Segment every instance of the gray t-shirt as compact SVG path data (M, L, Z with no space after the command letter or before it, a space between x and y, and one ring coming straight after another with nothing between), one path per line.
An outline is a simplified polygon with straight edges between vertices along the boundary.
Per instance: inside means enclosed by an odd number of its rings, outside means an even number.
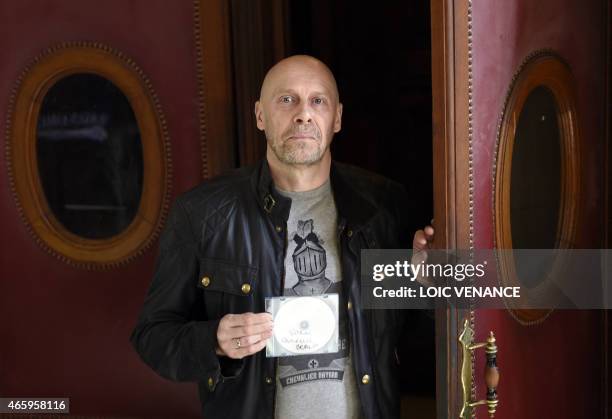
M337 236L337 212L329 180L325 184L311 191L297 192L277 191L293 200L287 224L288 244L285 261L285 295L290 296L302 295L306 296L333 293L339 294L340 309L339 352L328 354L304 355L278 358L278 366L275 417L282 419L301 419L316 418L351 419L360 417L359 396L351 361L346 308L346 301L343 295L341 283L342 277Z

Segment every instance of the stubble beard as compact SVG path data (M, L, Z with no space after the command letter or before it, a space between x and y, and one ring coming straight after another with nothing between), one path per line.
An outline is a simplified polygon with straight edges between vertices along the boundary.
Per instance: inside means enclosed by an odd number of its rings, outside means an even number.
M285 164L292 165L312 165L318 163L322 158L327 148L323 146L323 141L320 132L315 132L312 139L282 139L287 138L284 134L279 140L267 140L273 152L279 161Z

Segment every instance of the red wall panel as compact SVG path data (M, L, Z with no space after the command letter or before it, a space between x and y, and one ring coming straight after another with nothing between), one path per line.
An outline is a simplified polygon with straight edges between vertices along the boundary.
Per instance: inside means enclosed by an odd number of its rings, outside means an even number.
M80 414L200 417L195 384L172 384L158 377L139 361L128 340L152 273L157 246L126 266L105 271L88 271L71 267L43 251L28 233L18 213L8 182L6 159L0 161L0 214L3 248L0 254L0 393L4 396L62 396L71 398L71 413ZM101 42L121 51L134 60L149 78L159 98L168 125L173 165L173 196L198 183L201 171L196 73L193 24L193 1L141 0L62 0L22 0L0 2L0 61L0 115L7 115L11 92L23 68L47 47L66 41L92 41ZM5 117L0 121L0 132L5 133ZM6 139L3 135L0 141L4 149Z

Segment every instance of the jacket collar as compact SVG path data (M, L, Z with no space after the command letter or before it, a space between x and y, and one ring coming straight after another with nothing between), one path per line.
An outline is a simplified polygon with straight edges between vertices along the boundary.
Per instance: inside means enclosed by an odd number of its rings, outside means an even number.
M339 218L344 220L353 229L357 230L373 217L377 210L375 206L363 196L353 184L354 179L344 169L342 164L332 161L330 172L330 179ZM275 223L280 222L284 223L288 220L291 203L291 199L280 195L274 187L267 160L263 158L254 172L253 182L256 190L257 200L261 208L272 217Z

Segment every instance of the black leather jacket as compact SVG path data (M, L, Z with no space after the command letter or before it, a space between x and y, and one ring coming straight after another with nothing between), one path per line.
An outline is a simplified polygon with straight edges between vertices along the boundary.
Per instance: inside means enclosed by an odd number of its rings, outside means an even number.
M198 381L204 418L274 418L276 358L265 358L265 350L242 360L233 360L215 355L217 329L220 318L228 313L263 312L265 296L280 296L283 290L284 262L287 241L286 226L291 200L277 194L273 188L268 165L264 159L257 167L239 169L227 175L204 183L179 197L171 209L167 225L162 236L156 270L137 325L131 337L131 342L145 363L162 376L174 381ZM358 384L363 418L394 418L399 416L398 370L396 348L403 319L402 312L393 310L362 310L360 294L360 250L370 248L409 248L415 230L402 221L409 216L406 193L399 184L360 169L334 162L330 174L332 188L339 216L338 227L344 294L349 302L348 314L353 366Z

